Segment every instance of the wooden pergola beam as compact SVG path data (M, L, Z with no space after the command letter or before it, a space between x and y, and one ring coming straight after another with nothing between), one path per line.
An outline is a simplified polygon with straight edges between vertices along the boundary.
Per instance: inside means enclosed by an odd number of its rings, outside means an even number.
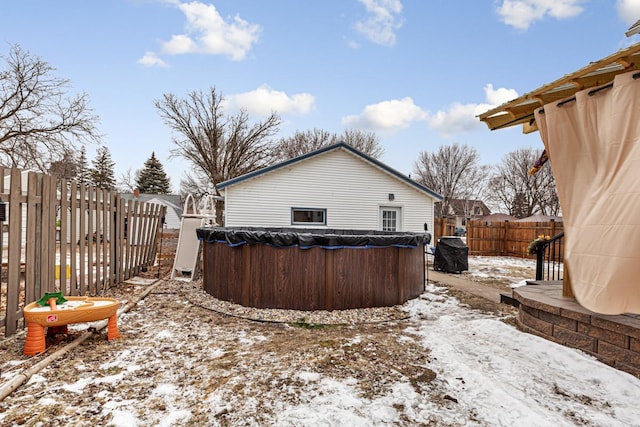
M490 130L494 130L520 124L531 126L530 120L535 110L548 103L568 98L581 90L604 85L610 83L619 73L635 70L640 70L640 42L597 61L593 62L577 71L562 77L537 89L479 115L479 119L487 124Z

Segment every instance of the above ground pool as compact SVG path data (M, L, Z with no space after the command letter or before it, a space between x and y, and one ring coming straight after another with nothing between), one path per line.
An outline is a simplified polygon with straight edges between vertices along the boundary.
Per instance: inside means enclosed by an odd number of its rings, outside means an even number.
M196 229L198 238L203 241L203 283L205 291L216 298L249 307L306 310L329 310L389 306L401 304L422 294L425 284L425 264L424 247L431 240L428 233L415 233L330 229L319 229L212 227Z

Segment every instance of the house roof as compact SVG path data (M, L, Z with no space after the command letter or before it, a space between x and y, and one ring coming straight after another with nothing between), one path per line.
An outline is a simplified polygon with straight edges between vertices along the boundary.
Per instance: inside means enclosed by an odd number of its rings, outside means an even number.
M136 198L133 193L120 193L119 196L128 201L137 200L141 202L149 202L158 204L162 204L173 209L180 218L183 212L182 206L181 208L182 203L180 195L168 194L146 194L142 193Z
M579 91L604 85L611 84L615 76L622 73L640 69L640 42L621 50L598 61L593 62L581 69L560 78L537 89L479 115L479 119L487 124L490 130L494 130L511 126L523 124L523 133L529 133L537 130L534 117L534 111L546 104L572 97Z
M514 221L518 219L514 216L502 213L493 213L478 219L481 221L493 221L497 222L506 221Z
M243 182L282 168L293 165L314 157L336 150L344 150L367 162L389 174L408 185L438 200L442 200L443 196L383 163L343 142L340 142L294 158L254 171L218 184L218 189L223 189Z
M481 211L481 215L487 215L491 212L484 202L480 200L452 199L448 199L448 204L452 211L454 216L478 216L468 211L475 207L479 207Z
M181 196L173 194L152 194L140 193L138 197L136 198L133 193L120 193L119 195L124 199L128 201L131 200L136 200L144 202L154 199L158 199L169 203L178 208L182 205Z
M559 216L553 216L547 215L537 214L525 218L517 219L516 222L551 222L549 221L562 222L563 218Z

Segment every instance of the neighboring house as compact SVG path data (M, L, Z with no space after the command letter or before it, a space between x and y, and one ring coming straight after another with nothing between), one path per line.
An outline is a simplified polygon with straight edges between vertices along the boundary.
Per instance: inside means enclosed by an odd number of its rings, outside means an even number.
M436 203L436 216L439 217L451 219L455 219L455 227L466 227L466 222L469 220L476 220L488 215L491 213L490 209L486 206L484 202L480 200L462 199L449 199L451 200ZM443 210L442 207L443 203L445 204Z
M493 213L486 216L476 219L474 220L478 220L483 221L488 223L495 222L516 221L518 218L514 216L502 213Z
M443 199L440 195L375 159L344 143L338 143L278 164L217 184L225 199L225 226L285 227L326 228L423 232L426 224L429 230L433 230L434 203Z
M181 219L183 211L181 197L176 195L141 194L136 198L133 193L120 193L120 196L124 199L128 201L136 200L142 202L148 202L162 205L166 207L165 222L164 226L168 229L180 229L181 225Z

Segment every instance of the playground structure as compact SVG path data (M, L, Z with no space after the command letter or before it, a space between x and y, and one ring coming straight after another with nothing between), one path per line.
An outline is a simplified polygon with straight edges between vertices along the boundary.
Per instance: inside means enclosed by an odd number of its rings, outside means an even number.
M206 195L200 200L201 207L199 211L193 195L189 194L186 198L182 217L179 237L171 275L171 279L190 281L194 279L198 271L198 261L200 254L200 242L196 234L196 229L203 227L212 227L217 225L216 220L215 200L222 199L218 196Z
M23 353L29 356L44 352L46 349L45 328L49 328L48 333L67 333L67 324L82 323L108 319L108 341L120 337L117 325L117 312L119 301L112 298L88 297L75 296L63 297L61 292L56 293L46 293L41 300L28 304L24 309L24 317L27 324L27 334Z

